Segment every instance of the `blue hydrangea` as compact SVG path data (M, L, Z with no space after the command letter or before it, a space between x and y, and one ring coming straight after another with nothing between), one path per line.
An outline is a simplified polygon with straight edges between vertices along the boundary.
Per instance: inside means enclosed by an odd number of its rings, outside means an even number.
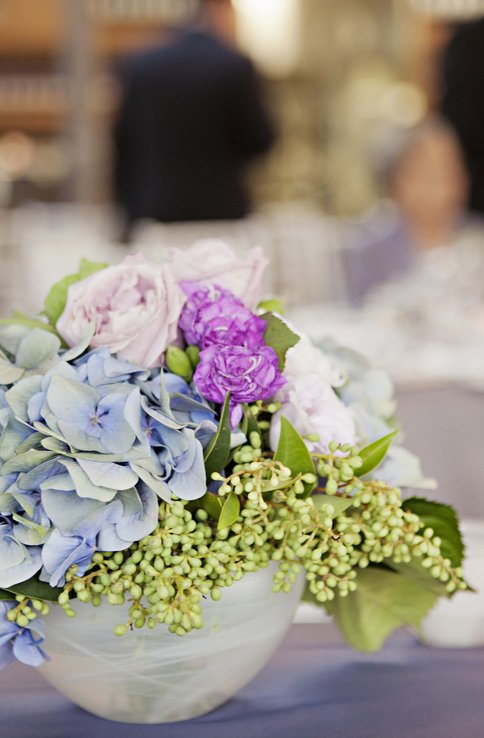
M213 411L195 390L180 378L157 370L147 371L110 355L104 348L84 353L82 347L62 352L58 338L42 330L29 331L18 327L0 334L0 393L0 588L12 586L40 573L40 578L53 586L62 585L69 567L76 563L80 575L87 569L95 552L123 550L152 532L158 523L158 498L168 501L174 496L184 499L197 499L207 492L203 453L217 429Z
M41 665L47 659L46 655L42 649L41 644L44 640L41 623L37 618L32 626L22 627L15 623L10 622L7 618L7 613L18 603L7 601L0 601L0 669L12 661L17 660L27 665L36 667Z

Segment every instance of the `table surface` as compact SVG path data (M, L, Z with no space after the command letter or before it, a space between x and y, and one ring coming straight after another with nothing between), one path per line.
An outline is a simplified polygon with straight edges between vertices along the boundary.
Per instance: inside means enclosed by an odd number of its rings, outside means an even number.
M15 664L0 673L0 738L149 738L318 738L482 738L484 731L484 649L453 650L428 648L418 643L412 635L403 632L394 636L380 653L372 655L355 653L343 643L331 624L294 625L286 640L265 670L233 699L212 713L189 722L151 726L122 725L93 717L71 703L46 683L37 671Z

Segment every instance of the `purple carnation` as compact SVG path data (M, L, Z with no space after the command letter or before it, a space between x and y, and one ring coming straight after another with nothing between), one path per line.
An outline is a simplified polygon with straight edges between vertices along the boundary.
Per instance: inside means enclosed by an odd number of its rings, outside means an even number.
M222 345L243 346L254 349L264 346L264 333L266 329L266 322L245 308L230 315L216 317L208 322L202 339L202 348L206 348L212 345Z
M271 398L284 384L285 380L280 373L277 354L271 347L263 346L253 349L244 346L212 345L201 352L199 364L195 372L194 381L204 398L221 405L229 391L231 395L231 426L236 428L242 416L241 403L248 403Z
M181 315L179 326L184 333L187 343L205 348L211 345L237 345L255 348L262 346L264 341L265 322L256 316L249 310L232 293L217 286L198 285L195 290L182 284L186 291L190 290L188 298Z

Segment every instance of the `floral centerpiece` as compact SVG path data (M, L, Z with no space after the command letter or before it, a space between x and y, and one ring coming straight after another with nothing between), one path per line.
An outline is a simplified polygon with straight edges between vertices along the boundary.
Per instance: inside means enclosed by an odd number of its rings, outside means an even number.
M351 645L368 650L379 648L388 634L401 625L417 626L438 598L466 588L461 569L463 546L454 512L449 507L418 497L403 498L397 485L414 486L422 482L417 460L398 444L391 382L356 355L330 344L318 347L292 329L268 302L260 302L261 275L266 262L257 248L240 260L222 243L202 241L185 252L174 251L164 264L149 263L141 256L129 256L117 267L83 261L79 271L52 287L41 316L32 319L17 313L0 323L0 667L14 658L37 667L46 660L44 634L53 610L62 608L75 627L76 614L107 605L120 616L113 632L124 641L140 630L167 629L174 639L203 628L205 602L223 600L225 589L271 564L275 568L272 590L286 594L304 576L307 599L329 611Z

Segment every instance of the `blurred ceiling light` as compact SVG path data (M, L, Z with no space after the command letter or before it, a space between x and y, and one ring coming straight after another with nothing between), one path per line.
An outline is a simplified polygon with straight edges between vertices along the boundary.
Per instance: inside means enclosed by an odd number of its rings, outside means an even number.
M431 15L443 17L467 17L477 15L484 13L484 0L410 0L410 4L418 11Z
M300 36L300 0L232 0L238 17L237 24L241 43L259 66L270 76L282 77L294 70L298 63L300 48L299 42Z

